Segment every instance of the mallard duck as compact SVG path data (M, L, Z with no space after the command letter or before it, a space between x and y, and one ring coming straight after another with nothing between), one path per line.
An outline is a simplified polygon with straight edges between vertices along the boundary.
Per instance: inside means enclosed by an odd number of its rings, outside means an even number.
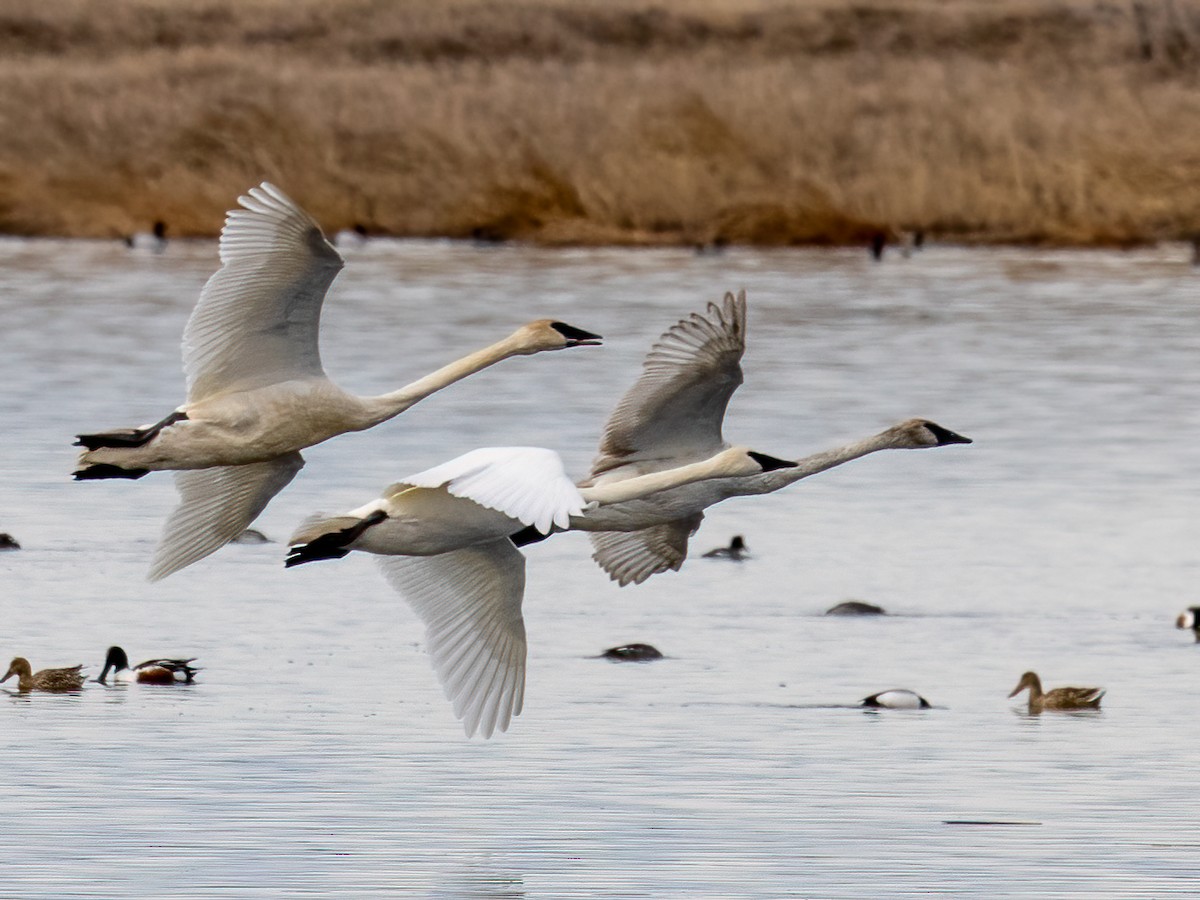
M22 657L16 657L12 661L6 674L0 680L0 684L16 674L18 678L18 691L25 692L36 690L50 692L65 692L81 690L85 679L82 673L82 665L66 668L43 669L34 674L28 660Z
M1101 699L1105 693L1101 688L1059 687L1044 693L1038 675L1030 670L1023 674L1018 684L1008 696L1013 697L1025 689L1029 688L1029 712L1038 713L1044 710L1064 710L1099 709Z
M190 665L196 659L155 659L146 661L130 667L127 655L123 649L118 646L113 646L108 649L105 664L98 681L105 684L109 670L114 670L113 681L125 683L160 684L192 683L198 669Z
M931 704L921 696L910 690L904 689L893 689L871 695L863 699L860 705L865 708L912 709L926 709L931 708Z
M728 559L736 561L741 561L749 556L749 553L742 535L736 535L732 539L728 547L721 547L713 549L704 553L702 558Z

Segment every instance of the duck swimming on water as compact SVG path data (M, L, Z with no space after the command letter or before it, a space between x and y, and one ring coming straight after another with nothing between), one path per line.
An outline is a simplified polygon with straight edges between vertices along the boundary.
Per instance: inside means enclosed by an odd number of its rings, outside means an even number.
M713 549L704 553L702 558L719 559L728 559L739 562L749 557L749 552L742 535L735 535L728 546Z
M32 691L55 692L59 693L77 691L82 689L85 679L82 674L83 664L72 667L44 669L34 673L28 660L22 657L16 657L12 661L6 674L0 679L0 683L4 682L14 675L18 676L18 689L21 693Z
M863 699L860 705L865 708L912 709L931 709L931 704L918 694L910 690L902 689L892 689L875 694Z
M1018 684L1008 696L1012 698L1022 691L1029 688L1029 713L1039 713L1045 710L1070 710L1099 709L1101 698L1107 693L1102 689L1091 687L1061 687L1044 692L1038 674L1028 670L1022 676Z
M103 670L97 680L105 684L109 671L113 670L113 681L123 683L160 684L193 683L195 674L200 670L190 665L196 658L180 659L155 659L146 661L131 667L126 653L120 646L113 646L108 649Z

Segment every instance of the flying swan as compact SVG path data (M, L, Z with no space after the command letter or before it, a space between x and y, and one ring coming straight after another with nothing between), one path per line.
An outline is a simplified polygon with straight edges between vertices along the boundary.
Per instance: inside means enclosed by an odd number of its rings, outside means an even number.
M314 517L293 535L286 566L346 556L352 549L377 554L385 576L425 624L427 645L435 670L468 736L503 731L522 710L525 678L526 640L521 609L525 582L525 559L509 536L529 527L543 534L567 528L571 520L589 508L621 502L702 479L760 473L793 464L735 446L699 462L600 487L578 488L565 473L557 452L541 448L509 447L479 449L389 486L382 497L338 517Z
M740 361L745 349L746 303L744 290L736 296L727 292L721 305L709 303L706 314L695 313L677 323L659 338L644 361L642 375L610 414L590 477L581 487L602 487L665 468L683 465L710 456L728 446L722 435L722 423L729 400L743 379ZM618 584L640 583L660 572L679 569L686 558L689 538L699 529L705 508L730 497L770 493L809 476L881 450L931 448L972 441L931 421L913 418L866 439L800 459L791 467L757 475L700 481L625 503L606 505L571 518L570 529L590 531L595 560Z
M186 402L156 424L79 436L76 445L82 447L74 479L139 478L151 471L174 470L180 503L168 520L148 577L154 582L208 555L241 534L305 464L299 451L346 432L363 430L390 419L438 390L509 357L600 343L599 336L548 318L528 323L503 340L468 355L396 391L373 397L354 396L335 385L323 371L317 343L323 297L344 263L312 218L277 188L265 182L237 199L242 208L228 211L219 244L221 266L204 287L183 333L183 360L188 390Z

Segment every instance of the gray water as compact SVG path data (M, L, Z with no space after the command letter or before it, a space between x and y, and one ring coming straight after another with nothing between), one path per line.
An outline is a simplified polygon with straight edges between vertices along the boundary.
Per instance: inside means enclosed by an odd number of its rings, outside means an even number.
M321 343L328 372L361 394L393 389L535 317L552 316L605 335L605 346L512 360L432 397L389 424L306 451L308 466L257 523L275 544L230 547L154 586L143 580L160 527L175 498L170 477L72 484L73 434L156 420L183 399L178 337L216 255L213 242L175 243L157 257L106 244L0 241L0 523L25 549L0 555L0 654L28 656L36 668L87 662L96 676L108 644L121 643L133 657L196 655L204 672L188 689L89 686L80 696L0 694L0 897L408 897L454 898L1195 896L1200 891L1196 791L1200 647L1172 619L1200 597L1196 481L1200 460L1200 278L1178 246L1124 253L933 248L873 265L862 251L733 251L709 258L678 250L549 250L380 241L352 253L327 302ZM605 420L654 338L680 317L738 287L751 299L746 381L730 405L726 437L776 455L803 455L861 437L915 414L975 438L974 445L877 454L770 496L739 499L710 510L684 571L619 590L590 562L587 538L571 533L530 548L525 612L531 650L525 713L492 741L465 739L423 653L421 626L365 557L283 570L284 539L306 514L359 506L393 480L481 445L552 446L583 476ZM1031 667L1050 685L1101 685L1108 690L1101 713L1028 715L1007 693ZM895 686L921 691L935 710L867 712L851 707L865 695ZM592 659L606 646L650 641L669 658L642 666ZM851 597L887 607L885 619L823 618L824 609ZM743 533L754 557L740 565L697 557Z

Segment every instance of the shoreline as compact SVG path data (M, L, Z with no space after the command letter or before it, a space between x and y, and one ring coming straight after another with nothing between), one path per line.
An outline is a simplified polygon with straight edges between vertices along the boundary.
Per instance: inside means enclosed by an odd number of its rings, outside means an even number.
M516 0L500 9L479 0L445 0L441 4L254 0L196 0L181 8L148 0L12 2L0 22L0 75L10 87L0 98L0 235L115 238L165 222L170 237L213 237L239 194L264 179L278 184L332 233L358 225L375 235L525 242L545 246L853 246L917 231L951 244L1126 248L1200 235L1200 13L1163 0L1101 5L1089 0L994 0L797 0L793 4L727 0Z

